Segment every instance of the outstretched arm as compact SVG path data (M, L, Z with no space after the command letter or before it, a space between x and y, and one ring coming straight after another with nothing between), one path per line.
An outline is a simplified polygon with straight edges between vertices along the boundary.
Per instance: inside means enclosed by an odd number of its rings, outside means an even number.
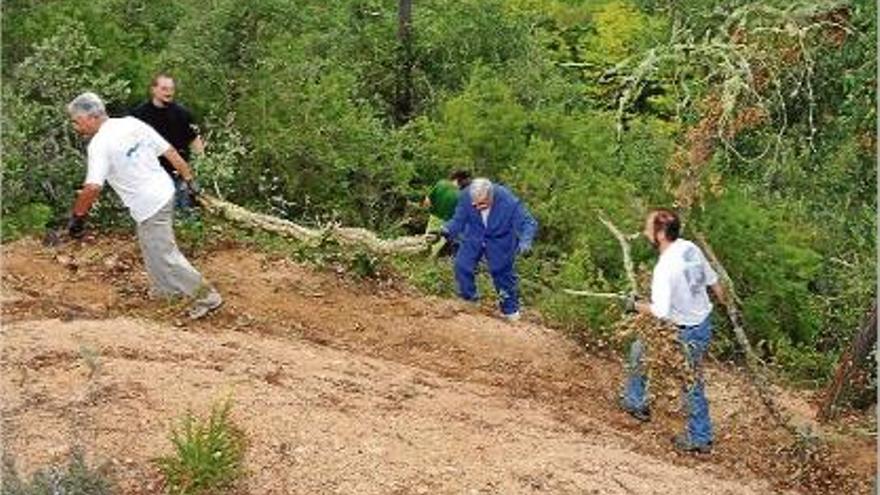
M99 196L102 188L100 184L86 183L79 192L73 206L70 218L67 227L69 235L75 239L79 239L83 237L85 233L85 228L86 218L90 209Z
M459 197L453 217L442 227L442 233L448 238L454 239L460 234L463 229L468 207L470 206L469 202L471 197L466 193L461 193Z

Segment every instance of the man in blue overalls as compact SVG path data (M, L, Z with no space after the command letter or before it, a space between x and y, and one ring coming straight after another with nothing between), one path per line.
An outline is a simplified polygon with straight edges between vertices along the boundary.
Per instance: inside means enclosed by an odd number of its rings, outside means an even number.
M712 335L711 315L712 307L707 291L709 287L720 302L725 297L717 275L697 245L679 237L681 223L676 213L667 209L657 209L648 214L643 234L661 255L653 271L650 302L629 301L627 310L653 316L673 323L678 329L677 337L686 359L688 377L684 392L688 415L685 431L673 438L674 446L681 451L709 452L714 439L702 371L702 361L708 349ZM645 420L649 418L646 391L647 379L642 361L645 348L641 340L636 340L630 349L629 374L622 397L622 407L638 419Z
M537 228L537 223L519 199L505 187L495 184L484 178L476 178L460 196L454 215L442 228L441 233L449 239L458 240L460 245L455 260L454 271L460 297L472 302L478 299L475 282L475 273L481 259L485 256L489 271L500 300L500 308L506 319L513 321L520 319L517 277L515 270L516 256L529 253Z

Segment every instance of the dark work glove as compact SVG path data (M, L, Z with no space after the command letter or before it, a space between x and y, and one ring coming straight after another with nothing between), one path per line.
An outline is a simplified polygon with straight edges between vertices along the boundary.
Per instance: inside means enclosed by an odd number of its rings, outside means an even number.
M444 237L444 233L440 230L430 230L425 234L430 244L436 243L442 238Z
M86 216L80 216L73 214L68 223L68 232L71 238L76 239L82 239L85 234Z
M632 293L628 295L624 301L624 312L630 314L637 313L636 304L638 300L638 296Z
M194 178L185 182L188 193L193 204L198 204L198 199L201 193L201 189Z

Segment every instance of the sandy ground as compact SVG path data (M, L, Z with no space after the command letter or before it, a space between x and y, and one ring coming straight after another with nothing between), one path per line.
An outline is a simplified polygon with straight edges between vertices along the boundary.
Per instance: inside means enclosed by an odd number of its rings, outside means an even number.
M717 365L708 370L708 389L718 441L713 455L680 455L671 449L669 439L682 425L676 399L659 397L653 421L641 426L612 405L621 377L620 362L588 354L555 331L530 322L509 326L484 310L375 283L357 283L336 274L317 272L287 260L232 246L215 248L194 261L227 297L221 312L195 325L182 320L180 307L146 300L146 282L134 242L126 238L49 250L27 240L3 247L2 325L2 441L24 473L63 458L74 444L86 445L92 463L109 463L125 493L157 493L162 483L150 460L171 450L167 432L187 409L204 415L217 400L233 397L233 417L249 438L243 494L309 493L382 494L458 493L661 494L869 493L876 460L873 436L835 432L827 447L807 457L796 453L785 433L773 427L741 374ZM779 391L787 407L808 422L814 411L808 395Z

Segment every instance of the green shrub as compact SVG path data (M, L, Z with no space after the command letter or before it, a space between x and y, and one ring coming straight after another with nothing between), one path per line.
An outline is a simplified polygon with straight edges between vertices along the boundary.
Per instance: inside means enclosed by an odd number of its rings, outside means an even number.
M392 262L392 266L399 275L404 277L418 289L429 294L448 297L456 297L456 290L452 268L452 261L448 258L437 259L432 257L396 257Z
M5 242L25 235L42 233L53 219L52 207L42 203L31 203L17 209L13 214L4 216L0 222L0 231L2 231L2 240Z
M740 188L731 187L726 194L713 203L697 220L698 225L704 227L706 235L731 276L743 301L744 324L752 332L754 341L765 341L765 350L791 345L798 346L813 342L820 325L820 320L811 286L820 271L822 256L815 251L816 232L797 218L788 218L783 205L768 203L762 204Z
M415 46L417 71L435 91L442 93L459 91L472 77L472 67L484 65L497 70L518 63L527 52L531 43L528 24L507 13L504 2L497 0L470 1L450 0L434 0L423 4L414 12L415 26Z
M28 482L21 480L15 469L13 460L5 454L1 476L0 495L110 495L116 492L115 485L103 469L90 469L86 463L84 451L80 448L74 448L71 453L67 464L63 466L51 466L37 471Z
M57 213L67 212L73 200L73 194L85 178L85 159L82 151L83 141L74 134L65 111L66 104L79 93L88 90L95 91L103 97L111 109L125 99L128 92L128 83L100 70L101 51L94 46L86 35L84 25L76 21L64 25L50 37L34 42L31 53L14 68L14 76L5 87L2 95L4 122L2 129L3 171L2 193L4 214L9 214L25 205L38 202L48 205Z
M232 402L228 400L214 406L209 417L204 419L197 418L188 411L181 421L179 427L173 428L170 438L174 448L173 455L160 457L155 461L161 470L166 480L166 487L172 495L216 494L232 489L245 473L243 462L246 446L244 433L230 421L229 414Z

